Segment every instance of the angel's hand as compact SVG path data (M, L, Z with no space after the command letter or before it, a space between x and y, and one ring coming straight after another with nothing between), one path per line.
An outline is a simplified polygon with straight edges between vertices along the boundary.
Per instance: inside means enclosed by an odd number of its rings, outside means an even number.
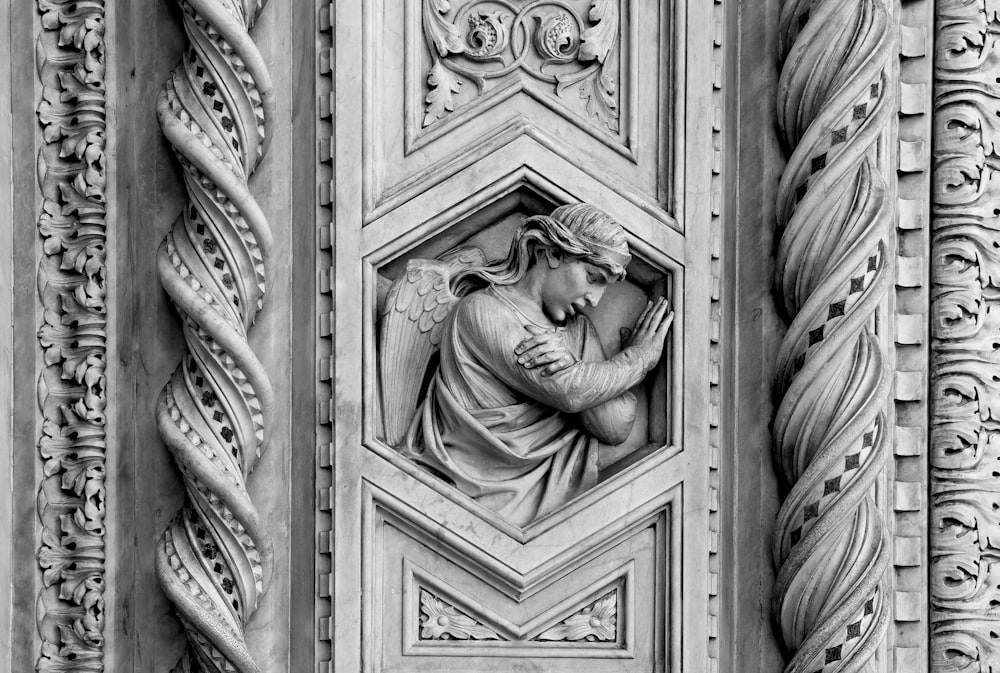
M533 335L525 339L515 348L518 363L527 369L542 368L542 376L550 376L574 365L580 360L570 351L565 342L563 331L552 332L544 330L533 325L526 325L526 330Z
M668 311L669 307L666 299L661 297L655 301L648 302L646 308L640 316L626 346L640 355L645 363L647 370L651 370L660 360L666 337L673 320L674 315L672 311Z

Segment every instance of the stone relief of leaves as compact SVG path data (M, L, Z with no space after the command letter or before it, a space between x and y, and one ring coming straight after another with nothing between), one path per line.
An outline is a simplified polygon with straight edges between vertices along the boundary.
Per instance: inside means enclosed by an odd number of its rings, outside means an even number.
M589 13L589 19L596 24L583 31L581 38L581 44L578 58L582 61L588 61L595 60L602 64L606 62L609 53L616 41L618 35L619 13L617 0L594 0Z
M614 78L605 72L603 66L596 76L586 80L580 86L580 98L587 101L586 109L589 115L608 127L613 132L619 132L619 114L615 99L616 87Z
M426 591L421 591L420 596L421 607L420 628L420 639L425 640L445 640L449 639L468 640L504 640L495 631L483 625Z
M425 99L427 106L422 126L428 126L454 110L456 104L454 95L460 92L461 82L454 73L445 66L441 60L436 60L432 67L427 79L430 89Z
M464 49L463 39L457 27L452 23L446 20L444 16L451 8L449 0L424 0L422 16L424 29L428 42L434 46L439 57L445 57L451 53L461 53Z
M617 636L617 590L609 593L565 620L541 633L535 640L550 641L578 641L599 642L614 641Z

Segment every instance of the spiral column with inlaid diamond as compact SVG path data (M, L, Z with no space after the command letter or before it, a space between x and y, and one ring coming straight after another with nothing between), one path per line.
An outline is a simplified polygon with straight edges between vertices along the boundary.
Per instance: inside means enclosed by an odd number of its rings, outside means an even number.
M247 491L246 480L264 448L273 395L267 376L246 337L264 300L271 230L249 189L248 180L266 150L265 122L270 118L271 84L266 67L248 32L264 3L247 0L180 0L189 47L162 89L156 105L159 122L181 165L188 203L161 245L157 259L159 278L181 318L187 352L160 395L156 411L159 430L183 476L187 497L183 507L161 536L156 555L158 578L185 627L189 645L176 670L255 673L259 670L246 645L245 628L267 584L272 556L270 539L263 520Z
M889 557L885 518L875 499L874 486L885 463L891 442L885 411L889 392L889 363L876 330L876 317L890 287L892 257L888 245L892 232L893 206L877 157L879 142L889 128L894 110L893 90L887 73L892 57L892 13L884 0L791 0L783 6L779 35L782 69L779 85L778 117L782 139L790 154L779 186L777 212L780 240L776 263L778 305L789 325L780 350L775 392L779 400L773 429L775 458L789 491L779 513L773 552L778 574L772 611L789 658L786 673L870 671L884 637L889 611L886 577Z

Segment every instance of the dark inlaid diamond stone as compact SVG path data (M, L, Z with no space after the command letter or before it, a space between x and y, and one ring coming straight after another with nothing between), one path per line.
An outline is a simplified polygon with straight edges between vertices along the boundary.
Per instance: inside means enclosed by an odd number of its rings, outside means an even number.
M840 482L840 476L829 479L824 482L824 496L828 495L832 493L839 492L841 487Z
M869 431L863 435L863 447L867 448L873 446L874 431Z
M864 278L863 277L859 278L852 278L850 282L850 293L852 294L860 292L864 290Z
M851 454L845 457L845 470L851 470L858 469L860 466L860 455L856 453L855 454Z
M207 96L212 96L216 93L217 89L216 85L212 82L207 81L203 83L202 90L203 94Z
M843 127L835 130L832 133L831 145L836 145L841 143L846 142L848 129L847 127Z
M814 502L805 506L803 519L805 523L806 522L818 517L819 511L819 502Z
M852 119L855 120L862 120L866 118L867 112L867 106L864 104L854 105Z
M861 633L861 621L847 625L847 635L848 639L852 639L860 637Z
M822 341L824 337L824 326L821 326L815 329L814 329L809 332L809 346L812 346Z
M825 663L830 663L835 662L840 660L842 655L841 656L842 645L838 645L834 647L827 648L825 652Z
M813 158L811 162L811 172L814 173L826 167L826 161L827 157L825 153Z
M846 304L846 300L841 300L830 305L828 313L828 319L832 319L844 315L845 311Z

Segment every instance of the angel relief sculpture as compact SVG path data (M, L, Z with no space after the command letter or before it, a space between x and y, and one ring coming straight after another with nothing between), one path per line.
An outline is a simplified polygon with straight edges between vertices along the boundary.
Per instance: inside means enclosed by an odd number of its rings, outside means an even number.
M623 229L608 214L589 204L559 206L548 216L530 216L516 232L506 259L489 263L478 248L460 248L436 260L414 259L390 288L382 312L380 358L384 440L402 454L517 525L527 524L597 484L598 454L602 445L620 444L629 436L636 414L636 396L630 391L658 364L673 317L664 298L649 301L621 351L608 359L594 326L581 309L598 304L610 284L623 279L631 259Z

